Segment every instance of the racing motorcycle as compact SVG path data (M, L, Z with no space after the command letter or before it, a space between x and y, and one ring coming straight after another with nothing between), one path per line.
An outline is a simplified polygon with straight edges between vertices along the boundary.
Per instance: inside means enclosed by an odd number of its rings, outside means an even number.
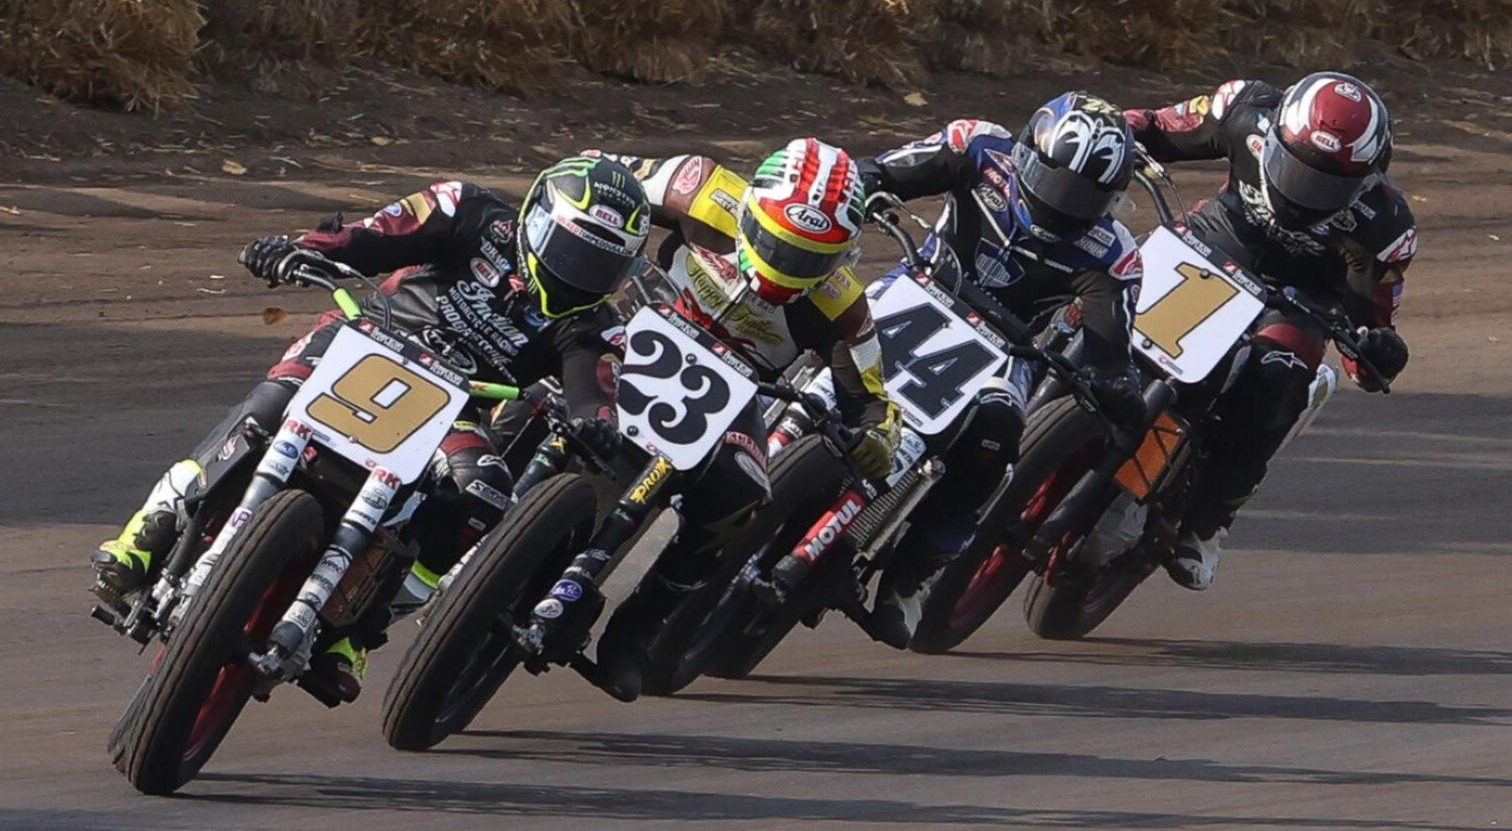
M389 617L388 603L419 551L405 528L435 483L426 473L429 461L470 397L504 401L520 395L515 387L470 381L440 356L393 330L388 299L361 274L311 251L293 255L290 283L325 288L347 319L316 368L287 405L280 428L271 435L248 419L220 449L208 490L191 490L184 499L189 522L166 559L161 576L128 605L94 607L93 615L145 647L155 639L163 643L148 673L109 739L113 764L144 794L169 794L193 778L211 757L250 699L267 700L275 687L292 681L330 707L341 703L340 693L308 671L311 658L350 632L380 630ZM365 282L382 302L381 322L373 320L333 276Z
M1359 351L1359 338L1339 309L1317 306L1294 289L1270 290L1230 259L1197 238L1169 207L1166 189L1180 199L1163 168L1146 158L1136 178L1150 195L1162 223L1140 245L1145 274L1134 321L1133 342L1149 419L1141 431L1119 430L1083 408L1051 379L1035 393L1015 473L985 514L977 538L951 569L972 576L954 599L952 624L930 634L925 651L944 651L962 642L1004 602L1020 579L1009 576L1028 565L1034 572L1023 603L1029 628L1045 639L1083 638L1111 615L1171 555L1207 438L1223 428L1214 415L1215 405L1247 355L1250 326L1267 306L1313 317L1326 329L1340 353L1388 384ZM1310 424L1337 386L1335 371L1324 363L1312 382L1308 404L1286 442ZM1067 355L1075 359L1079 341L1072 339Z
M720 555L710 564L711 576L662 615L613 617L601 641L598 662L587 656L591 629L607 605L600 587L626 555L635 537L661 510L676 509L681 492L700 481L737 417L761 396L808 402L822 423L838 422L838 413L786 383L764 383L739 353L665 303L652 302L639 309L628 323L616 406L621 435L649 458L627 482L613 509L599 521L588 478L572 472L555 472L530 482L504 519L476 547L428 609L421 634L408 651L384 704L384 734L391 747L423 751L467 726L518 668L535 675L565 665L614 697L628 701L645 692L662 695L690 682L682 658L697 626L741 563ZM603 661L606 644L637 639L615 629L659 623L647 639L637 675L627 679ZM835 433L847 445L856 437Z
M869 586L895 562L915 509L948 472L943 459L946 448L970 423L977 395L1010 359L1049 369L1091 413L1099 409L1087 377L1062 355L1033 342L1024 324L968 280L943 247L935 261L923 257L893 211L902 211L927 230L929 225L886 194L877 194L868 218L898 242L912 271L879 289L870 299L882 350L885 386L904 415L903 437L890 474L878 486L860 477L835 450L842 441L827 424L813 423L807 407L788 412L769 435L769 455L776 460L771 473L772 503L762 511L751 531L732 544L726 553L746 563L704 622L684 659L686 672L738 678L749 674L800 621L814 626L827 609L839 610L875 639L903 649L909 637L868 602ZM823 370L807 383L805 390L833 402L828 372Z

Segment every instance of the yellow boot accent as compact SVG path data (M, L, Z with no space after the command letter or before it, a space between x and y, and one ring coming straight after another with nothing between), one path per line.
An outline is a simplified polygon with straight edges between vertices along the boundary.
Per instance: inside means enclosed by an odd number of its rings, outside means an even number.
M364 678L367 667L366 657L367 653L366 648L356 646L349 637L340 640L328 647L325 654L340 656L349 662L353 676L359 679Z

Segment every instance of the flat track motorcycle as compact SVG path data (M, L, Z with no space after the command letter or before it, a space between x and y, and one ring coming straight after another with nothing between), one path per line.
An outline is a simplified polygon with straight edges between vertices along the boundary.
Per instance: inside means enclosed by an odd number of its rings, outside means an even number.
M290 283L326 288L348 320L285 410L280 428L270 436L249 419L225 442L208 490L191 490L184 500L189 520L154 584L120 606L96 606L94 616L145 646L155 638L165 643L108 742L112 760L138 790L151 794L169 794L193 778L212 755L250 699L266 700L276 686L293 681L330 707L341 703L337 693L307 674L311 657L348 633L387 619L389 600L419 551L405 533L406 524L433 484L425 469L460 410L474 397L508 400L520 394L514 387L471 382L440 357L390 329L386 296L374 291L383 303L383 322L374 322L332 276L366 280L361 274L310 251L296 254Z
M1307 315L1322 324L1341 353L1359 363L1364 371L1382 377L1359 354L1359 339L1339 310L1317 307L1295 290L1272 291L1223 254L1200 241L1171 210L1164 193L1174 191L1163 169L1147 159L1136 178L1149 193L1162 223L1141 243L1145 277L1134 320L1133 342L1149 418L1142 431L1115 430L1080 407L1050 380L1037 392L1014 475L1000 497L990 505L969 556L954 567L974 575L955 605L961 625L936 638L929 651L948 649L968 637L1007 598L1013 587L993 583L995 573L1029 564L1033 571L1024 603L1028 627L1043 638L1082 638L1105 620L1151 574L1170 558L1206 438L1223 428L1214 417L1214 406L1246 356L1251 324L1267 306ZM1325 363L1313 381L1309 403L1287 440L1311 423L1336 386L1335 372Z

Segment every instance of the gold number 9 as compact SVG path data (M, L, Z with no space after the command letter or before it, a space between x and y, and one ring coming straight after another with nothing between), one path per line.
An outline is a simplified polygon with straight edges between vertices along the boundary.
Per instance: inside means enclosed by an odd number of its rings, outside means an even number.
M427 424L449 401L448 393L433 382L383 355L370 354L360 360L332 384L329 392L320 394L306 409L311 417L340 432L374 453L382 454L390 452Z

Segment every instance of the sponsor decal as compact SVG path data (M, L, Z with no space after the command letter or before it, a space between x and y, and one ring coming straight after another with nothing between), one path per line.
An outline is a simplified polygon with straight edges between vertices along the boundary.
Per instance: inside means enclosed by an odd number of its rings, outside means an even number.
M1073 242L1073 246L1099 259L1105 258L1109 251L1109 245L1103 244L1085 236Z
M494 264L483 258L473 258L470 262L470 270L477 281L490 288L496 287L499 283L502 276L501 272Z
M1280 364L1290 368L1307 369L1307 364L1292 351L1268 351L1260 360L1261 365L1272 364Z
M674 469L672 464L665 456L658 456L651 470L636 486L629 494L629 498L632 502L643 505L659 485L668 478Z
M688 158L678 170L672 185L673 192L686 196L692 196L697 190L704 178L703 169L703 157L693 156Z
M738 209L738 201L736 197L724 190L716 188L709 195L710 200L723 209L731 213L736 213Z
M764 491L770 493L770 481L763 465L754 458L743 453L736 456L736 464L742 470Z
M496 467L502 469L507 470L507 466L504 460L500 456L489 454L479 456L475 464L481 467Z
M466 492L473 495L496 508L503 509L507 508L511 503L510 497L480 480L474 480L465 488Z
M1323 151L1330 154L1338 152L1342 145L1338 137L1331 133L1324 131L1316 130L1310 133L1309 140L1314 146Z
M215 457L215 461L224 461L230 458L235 453L237 446L237 438L233 436L225 441Z
M405 208L403 204L399 202L394 202L381 209L383 213L393 217L401 216L405 212Z
M1400 236L1385 248L1377 255L1380 260L1386 263L1394 263L1404 261L1411 258L1417 251L1417 232L1415 227L1408 229Z
M404 212L412 214L418 223L423 224L429 217L433 209L434 200L429 192L420 192L403 198L399 202Z
M304 423L294 419L289 419L284 423L283 428L288 430L303 438L308 438L311 434L312 428Z
M990 211L996 213L1005 212L1008 207L1006 199L1000 191L988 184L982 183L976 187L975 192L979 201Z
M1264 140L1262 136L1252 134L1246 138L1246 147L1257 160L1263 158Z
M306 334L295 341L287 348L280 361L287 361L292 360L298 357L308 345L314 333L312 332Z
M624 227L624 218L616 211L606 206L595 204L590 207L589 212L590 215L604 224L617 229Z
M292 459L298 457L298 450L295 445L287 441L277 441L274 446L276 452L288 458ZM234 442L228 442L228 445L234 447Z
M514 237L513 229L509 221L504 219L495 219L490 224L487 230L487 234L496 243L502 245L507 245Z
M378 511L383 511L387 506L387 501L383 499L380 495L368 491L364 491L359 495L363 502Z
M1099 225L1095 225L1087 231L1087 236L1100 243L1105 246L1110 247L1116 244L1117 239L1113 232Z
M560 617L566 609L560 600L553 598L549 598L542 601L535 606L533 610L533 615L543 619L554 619Z
M724 443L735 447L750 455L764 470L766 466L765 454L753 438L744 432L731 430L727 432L724 438Z
M784 210L784 214L789 221L799 228L813 233L823 233L829 231L832 226L832 221L821 210L805 203L794 203L787 206Z
M1361 91L1358 87L1351 83L1345 82L1339 82L1334 87L1334 92L1340 96L1357 103L1363 100Z
M567 603L575 603L581 599L584 592L582 586L573 580L562 579L553 585L549 592L548 597L555 598Z
M822 519L823 523L816 531L812 531L795 553L812 564L832 545L861 511L863 507L862 501L859 495L852 491L846 494L845 501Z

